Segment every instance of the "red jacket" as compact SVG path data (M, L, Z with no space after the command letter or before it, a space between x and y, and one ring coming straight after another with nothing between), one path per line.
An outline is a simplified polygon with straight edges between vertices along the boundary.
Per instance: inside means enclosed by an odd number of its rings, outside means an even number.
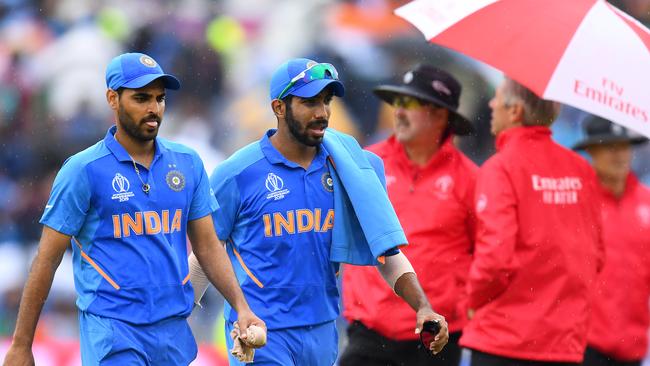
M625 192L619 200L608 191L601 189L603 226L603 239L606 249L606 263L598 278L592 316L587 344L603 353L622 361L639 361L646 355L648 339L647 332L650 325L648 306L650 295L650 190L639 183L635 176L630 174L627 181Z
M475 178L477 167L448 141L442 145L440 149L424 167L418 167L409 160L402 145L394 137L368 148L384 159L388 193L410 244L402 249L416 271L418 278L434 309L446 317L451 331L460 331L466 322L465 297L465 282L470 263L474 229L473 200ZM415 322L415 312L401 299L392 290L373 267L346 266L343 275L344 316L350 321L359 320L366 326L391 339L412 340L418 337L414 334Z
M477 232L474 256L468 279L469 306L477 312L465 328L460 342L464 346L494 355L518 359L563 362L581 362L585 348L591 296L598 269L602 266L604 254L601 240L595 175L590 165L579 155L560 146L551 140L551 130L545 127L515 127L502 132L497 139L497 153L485 163L478 174L476 196Z

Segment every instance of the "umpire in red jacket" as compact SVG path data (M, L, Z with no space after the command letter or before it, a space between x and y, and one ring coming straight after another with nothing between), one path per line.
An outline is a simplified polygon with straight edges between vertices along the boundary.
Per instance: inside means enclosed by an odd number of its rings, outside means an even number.
M465 283L470 264L474 230L473 199L475 178L477 167L452 144L452 135L468 135L472 130L472 124L457 111L461 89L459 82L447 72L428 65L418 65L406 73L400 85L383 85L374 90L376 95L393 106L395 119L394 134L387 139L368 148L384 160L388 194L406 234L410 245L402 249L414 268L431 304L448 322L450 338L442 352L434 357L424 349L419 349L419 342L413 328L413 310L396 295L375 270L364 267L345 266L343 278L344 315L351 324L348 330L349 342L339 361L339 366L434 365L457 366L460 358L459 337L466 320Z
M629 134L626 129L600 117L591 117L585 123L586 137L575 146L576 150L586 150L592 158L592 164L597 174L600 184L601 213L603 218L603 239L606 250L605 265L598 278L588 336L588 345L583 366L639 366L647 351L650 316L648 309L650 294L650 189L640 183L631 169L632 146L647 142L645 137Z
M604 259L597 199L595 174L585 159L553 142L549 127L556 117L559 105L541 99L513 80L506 78L489 104L492 111L491 129L496 138L497 153L482 166L477 177L476 202L477 224L474 258L469 271L468 286L470 314L474 315L465 328L460 344L472 350L471 366L577 365L582 361L586 343L593 285Z

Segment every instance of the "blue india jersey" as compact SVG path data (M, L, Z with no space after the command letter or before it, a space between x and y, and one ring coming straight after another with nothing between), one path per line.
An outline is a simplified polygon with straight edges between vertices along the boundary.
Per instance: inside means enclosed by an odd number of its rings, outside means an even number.
M189 279L186 232L188 221L204 217L217 210L218 205L210 190L208 178L200 158L193 150L160 138L155 139L155 154L149 170L139 164L140 178L128 153L113 136L117 127L113 126L102 141L66 160L55 180L51 194L40 222L61 233L72 236L74 283L78 294L77 305L80 310L100 316L118 319L137 324L148 324L174 316L188 317L193 305L193 292ZM143 192L141 179L150 185L149 194Z
M266 324L269 329L276 329L317 324L335 319L338 315L339 294L336 281L336 266L328 260L334 216L333 188L327 162L327 153L322 145L308 169L286 159L272 146L269 138L276 130L270 130L262 139L240 150L217 167L211 176L210 181L220 207L213 217L219 238L227 243L227 249L241 287L251 308ZM226 303L225 318L231 322L237 320L237 313Z

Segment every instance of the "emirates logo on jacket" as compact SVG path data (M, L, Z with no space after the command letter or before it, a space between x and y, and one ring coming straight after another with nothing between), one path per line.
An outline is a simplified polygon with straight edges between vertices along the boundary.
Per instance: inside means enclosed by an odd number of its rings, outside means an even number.
M578 192L582 190L583 186L581 178L568 176L564 177L544 177L537 175L532 175L532 186L533 190L541 193L542 195L541 199L544 204L577 204L579 200Z

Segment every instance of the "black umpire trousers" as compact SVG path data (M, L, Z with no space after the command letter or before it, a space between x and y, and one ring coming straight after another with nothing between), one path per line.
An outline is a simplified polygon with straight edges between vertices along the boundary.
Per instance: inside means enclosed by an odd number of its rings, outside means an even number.
M503 357L481 352L475 350L471 350L471 366L579 366L579 363L548 362L542 361L536 361L522 360Z
M585 353L585 357L583 362L583 366L641 366L641 360L628 362L616 360L588 346Z
M374 331L369 329L356 320L347 328L348 344L338 361L339 366L459 366L461 351L458 342L461 332L451 333L449 342L439 354L433 356L430 351L424 348L419 341L397 341L386 338Z

